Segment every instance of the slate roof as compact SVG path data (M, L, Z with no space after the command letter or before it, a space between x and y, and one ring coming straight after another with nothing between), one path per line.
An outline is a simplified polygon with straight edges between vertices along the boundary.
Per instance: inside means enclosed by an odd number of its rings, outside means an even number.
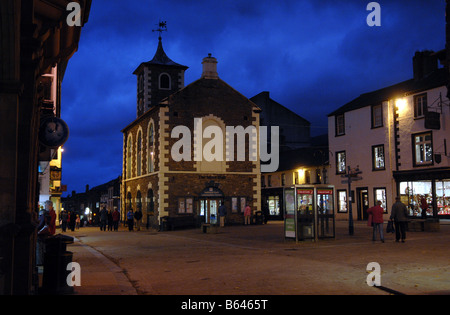
M440 68L420 80L411 79L394 85L371 92L365 93L329 114L327 116L332 116L345 113L346 112L362 108L368 106L379 104L390 99L418 93L431 89L446 85L448 84L447 72L445 68Z
M164 50L162 45L162 41L161 37L159 37L159 41L157 49L153 58L153 59L147 62L143 62L133 73L136 74L138 69L143 65L156 65L169 66L183 68L184 70L188 69L188 67L175 62L168 57Z

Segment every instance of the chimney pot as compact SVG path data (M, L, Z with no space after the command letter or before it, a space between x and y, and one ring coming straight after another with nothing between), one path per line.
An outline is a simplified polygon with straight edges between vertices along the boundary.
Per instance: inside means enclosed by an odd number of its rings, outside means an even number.
M201 78L208 79L218 79L217 66L217 60L214 56L213 58L210 52L207 57L203 58L202 64L203 66L203 70Z

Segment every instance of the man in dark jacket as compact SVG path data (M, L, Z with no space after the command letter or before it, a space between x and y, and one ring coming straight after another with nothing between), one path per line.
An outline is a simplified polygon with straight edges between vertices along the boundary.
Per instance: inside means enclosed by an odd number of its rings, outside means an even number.
M220 219L220 227L224 227L225 222L225 218L227 214L227 210L224 204L224 202L222 202L221 205L218 210Z
M100 230L102 231L106 231L106 227L108 216L108 214L106 208L103 206L99 213L100 219Z
M140 231L141 222L142 216L142 212L139 208L134 214L134 217L136 221L136 227L137 231Z
M396 242L399 242L401 236L402 243L403 242L405 242L406 236L407 213L407 209L405 205L400 201L400 197L396 197L396 202L394 203L392 207L390 219L395 221L394 222L396 231Z

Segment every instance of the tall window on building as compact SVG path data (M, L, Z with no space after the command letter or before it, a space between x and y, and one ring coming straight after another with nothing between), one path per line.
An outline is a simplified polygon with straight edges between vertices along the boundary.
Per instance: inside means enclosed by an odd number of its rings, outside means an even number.
M416 134L412 136L413 143L413 147L414 153L413 151L414 166L418 166L429 165L433 163L432 135L431 131L426 133Z
M154 196L152 188L147 191L147 214L151 216L155 215L154 214Z
M426 114L428 106L427 103L427 95L426 93L424 94L414 96L414 116L415 118L422 117Z
M142 133L140 132L138 133L137 144L137 176L143 175L142 174Z
M376 128L384 126L383 125L383 117L382 104L378 104L380 105L376 105L372 106L371 110L372 120L372 128Z
M386 194L386 189L384 188L374 188L374 202L381 201L381 206L384 210L384 213L387 213L387 209Z
M142 196L140 191L138 191L136 197L136 210L138 211L142 211Z
M340 114L335 116L335 135L338 136L345 135L345 121L344 114Z
M372 167L374 171L379 170L384 170L385 168L385 160L384 149L384 145L375 145L377 146L372 146Z
M341 152L336 152L336 174L345 174L346 172L346 155L345 151L339 151Z
M150 173L154 172L154 126L152 122L151 122L149 126L148 133L148 156L147 158L148 164L147 168L149 174Z
M127 141L127 149L126 162L127 166L126 171L126 176L127 178L131 178L132 176L132 140L130 136Z
M343 213L347 212L347 191L345 190L338 190L337 192L338 198L337 203L338 201L337 207L338 205L338 212L342 212Z

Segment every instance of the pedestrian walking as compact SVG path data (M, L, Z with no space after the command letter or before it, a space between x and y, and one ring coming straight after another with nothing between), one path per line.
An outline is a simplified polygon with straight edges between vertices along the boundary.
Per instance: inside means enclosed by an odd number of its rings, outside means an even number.
M51 200L47 200L46 202L45 200L45 208L48 213L49 217L50 215L50 220L48 224L48 228L50 235L54 235L56 231L56 212L55 212L53 207L53 203Z
M220 222L220 227L224 227L226 215L227 215L227 210L225 206L223 201L222 201L220 206L218 210L219 214Z
M400 197L396 197L396 202L393 204L391 212L390 219L394 221L396 236L396 242L399 242L400 238L402 242L405 242L406 236L407 213L407 209L405 205L400 201Z
M73 210L69 212L69 227L72 232L75 231L76 223L76 215L77 215L75 211Z
M107 211L105 207L103 205L103 208L101 209L99 214L100 218L100 230L102 231L106 231L107 217Z
M51 236L50 228L49 226L51 221L51 217L46 212L43 216L44 220L44 224L41 229L39 229L37 234L36 255L36 265L40 266L44 264L45 242L46 239L50 236Z
M61 222L61 226L62 232L66 232L68 220L68 215L66 210L62 210L61 213L60 218Z
M381 242L383 242L384 244L383 226L384 221L383 218L384 209L381 206L381 201L377 201L377 205L368 209L367 212L370 215L372 215L373 235L372 241L376 241L377 229L379 232Z
M108 231L112 231L113 227L112 212L110 209L108 212L107 219L107 221Z
M428 205L425 194L424 196L421 197L421 205L420 207L422 211L421 210L421 215L422 219L426 219L427 215Z
M139 208L134 214L134 218L136 221L136 230L139 231L140 231L142 216L142 212Z
M249 225L250 223L251 213L251 209L248 203L247 204L244 210L244 225Z
M76 229L78 230L80 227L80 217L77 213L76 217L75 224Z
M113 226L114 231L118 231L118 227L120 218L120 214L118 210L117 211L117 207L114 207L114 210L112 214Z
M129 231L133 231L134 218L134 214L132 209L130 208L127 213L127 223Z

